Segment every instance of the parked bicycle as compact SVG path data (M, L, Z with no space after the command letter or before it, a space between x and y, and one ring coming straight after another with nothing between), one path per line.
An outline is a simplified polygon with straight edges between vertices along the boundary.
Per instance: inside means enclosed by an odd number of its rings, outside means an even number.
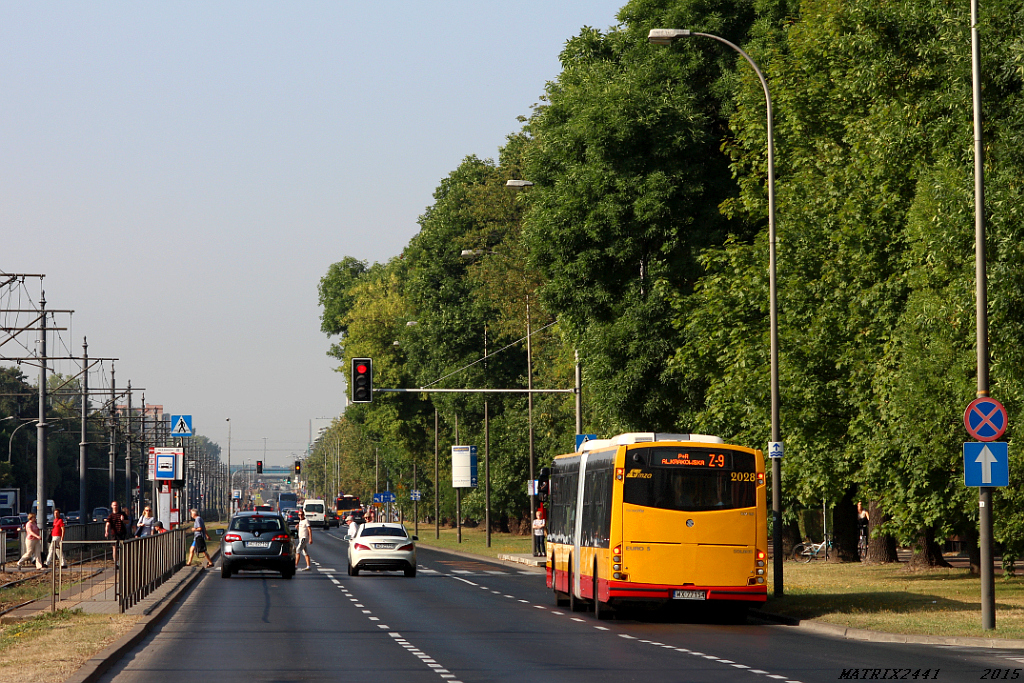
M793 560L808 563L812 560L821 558L827 559L829 550L832 546L831 538L827 538L819 543L815 543L809 542L801 543L794 547L792 554Z

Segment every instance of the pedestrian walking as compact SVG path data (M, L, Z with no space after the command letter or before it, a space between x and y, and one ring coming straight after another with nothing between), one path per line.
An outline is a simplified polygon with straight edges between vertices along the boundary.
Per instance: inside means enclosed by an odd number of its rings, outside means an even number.
M153 528L153 533L158 534L167 533L168 530L164 528L163 522L156 521Z
M127 514L120 509L120 504L116 501L112 501L110 506L111 512L105 522L105 538L115 540L112 551L112 556L116 567L118 562L117 553L119 543L127 539L129 528L129 519Z
M536 512L536 518L532 521L533 537L534 541L533 546L533 557L546 557L545 540L545 534L546 520L544 519L542 510L538 509Z
M196 509L189 510L193 520L193 526L194 540L189 552L187 563L191 567L193 556L204 555L207 561L205 567L212 567L213 563L207 550L206 541L210 539L204 522Z
M312 544L312 537L310 524L305 517L305 513L299 510L298 541L296 552L295 564L298 569L300 556L305 556L306 567L296 571L306 571L310 570L310 559L308 554L307 547Z
M144 537L154 535L154 526L157 520L153 517L151 506L146 505L136 525L136 537Z
M355 538L357 534L358 530L358 524L354 515L349 515L347 520L348 522L348 534L351 538Z
M34 560L37 569L42 571L43 567L41 556L41 532L36 522L36 513L29 513L27 521L24 526L26 537L26 551L18 561L17 565L20 569L26 561Z
M61 568L66 568L67 564L62 551L62 545L65 528L65 521L60 510L56 508L54 510L54 520L51 535L51 541L46 562L43 566L51 566L55 560L59 561Z

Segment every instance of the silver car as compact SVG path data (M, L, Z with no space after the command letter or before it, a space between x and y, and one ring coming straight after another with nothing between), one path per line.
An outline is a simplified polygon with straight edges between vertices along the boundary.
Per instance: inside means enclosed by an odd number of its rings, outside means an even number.
M221 552L221 576L226 579L239 570L269 570L279 572L284 579L291 579L296 571L292 552L292 539L286 521L280 514L251 511L244 511L235 514L230 521L229 526L222 539Z

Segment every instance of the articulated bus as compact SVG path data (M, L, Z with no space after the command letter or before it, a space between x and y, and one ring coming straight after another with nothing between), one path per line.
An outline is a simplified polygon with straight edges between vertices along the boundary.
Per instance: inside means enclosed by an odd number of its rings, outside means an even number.
M705 601L745 614L747 606L759 606L767 600L766 569L767 544L765 471L762 451L726 444L718 437L693 434L634 433L585 443L579 452L556 457L550 474L549 489L547 586L554 591L556 603L577 611L589 604L600 619L615 605L644 602Z
M361 509L361 503L359 497L350 494L347 494L337 497L335 510L340 514L339 515L347 511Z

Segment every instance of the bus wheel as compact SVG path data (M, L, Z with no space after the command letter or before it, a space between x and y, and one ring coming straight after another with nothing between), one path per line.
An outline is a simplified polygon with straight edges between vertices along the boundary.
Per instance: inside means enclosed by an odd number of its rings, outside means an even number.
M568 582L568 608L570 612L578 612L582 610L583 606L581 600L575 596L574 589L574 577L572 569L572 556L569 557Z
M594 615L597 620L601 620L606 619L610 616L609 611L609 607L606 602L603 606L599 598L599 584L596 564L594 568L593 587L593 609Z

